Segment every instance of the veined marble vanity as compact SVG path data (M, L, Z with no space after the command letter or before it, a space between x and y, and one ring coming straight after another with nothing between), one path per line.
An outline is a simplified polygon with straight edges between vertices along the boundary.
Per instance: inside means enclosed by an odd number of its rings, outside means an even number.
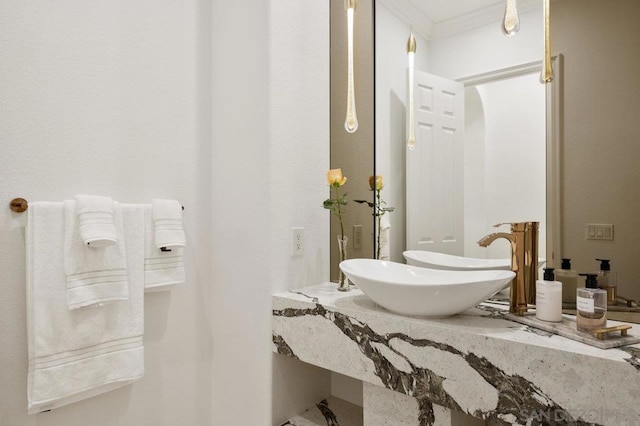
M455 316L439 319L396 315L378 306L359 290L338 292L335 284L328 283L273 295L272 332L275 352L364 381L364 426L451 424L451 411L459 411L496 424L640 425L640 344L605 350L544 332L504 319L499 311L482 305Z

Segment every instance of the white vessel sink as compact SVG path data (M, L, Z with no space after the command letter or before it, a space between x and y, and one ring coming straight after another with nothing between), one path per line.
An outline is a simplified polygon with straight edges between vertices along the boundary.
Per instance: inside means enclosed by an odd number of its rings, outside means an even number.
M495 270L511 270L511 259L486 259L465 257L420 250L410 250L402 253L409 265L442 270L472 271ZM539 258L538 263L539 268L545 264L545 258Z
M370 298L376 303L393 312L405 315L433 316L438 317L453 315L465 311L490 297L507 286L516 274L511 271L501 270L479 271L450 271L430 269L386 261L371 259L349 259L340 263L340 270Z

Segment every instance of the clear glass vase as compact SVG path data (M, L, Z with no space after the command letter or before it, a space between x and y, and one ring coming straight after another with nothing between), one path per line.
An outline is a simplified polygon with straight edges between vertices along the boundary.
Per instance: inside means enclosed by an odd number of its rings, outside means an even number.
M340 262L341 262L347 259L347 251L348 237L344 237L338 236L338 241L340 258ZM350 291L349 285L349 281L340 268L339 268L338 291Z

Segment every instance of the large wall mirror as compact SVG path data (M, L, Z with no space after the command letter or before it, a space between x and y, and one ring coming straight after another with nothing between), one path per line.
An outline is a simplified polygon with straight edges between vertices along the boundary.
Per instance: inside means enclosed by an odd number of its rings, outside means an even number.
M494 223L527 220L540 221L545 232L549 221L556 224L551 236L541 232L541 254L551 266L559 267L559 257L570 257L574 268L581 272L598 271L597 258L608 258L618 277L618 293L637 301L640 297L640 265L634 252L640 241L640 122L636 117L640 111L640 54L640 28L633 19L640 14L640 3L635 0L551 0L551 53L561 59L555 61L555 81L563 84L555 100L555 129L548 125L553 100L548 87L538 83L538 64L543 54L542 0L517 0L521 30L509 38L500 31L505 1L485 0L442 2L415 0L359 0L359 7L371 4L375 34L375 87L375 171L385 179L384 198L397 209L390 216L391 261L404 262L402 252L410 248L430 249L473 257L508 257L509 246L496 244L486 249L478 247L475 241L491 231ZM429 108L427 86L421 79L431 76L458 83L464 100L461 132L465 138L438 151L418 139L415 151L407 151L407 63L406 44L411 24L417 40L415 63L417 89L414 93L416 108ZM445 239L460 241L456 247L438 247L432 235L407 236L407 224L421 220L432 221ZM587 224L613 224L613 240L590 239ZM415 160L421 163L424 171L408 176L406 166ZM416 134L428 141L428 126L416 124ZM556 192L550 199L549 186Z

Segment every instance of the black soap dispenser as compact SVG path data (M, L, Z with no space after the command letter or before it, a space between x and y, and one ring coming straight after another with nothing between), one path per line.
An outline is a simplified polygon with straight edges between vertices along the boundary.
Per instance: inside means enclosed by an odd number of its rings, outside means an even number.
M576 319L577 329L581 331L589 331L594 329L606 327L607 297L607 291L598 288L597 274L579 274L586 277L586 287L577 289L577 297L576 302L577 312Z

